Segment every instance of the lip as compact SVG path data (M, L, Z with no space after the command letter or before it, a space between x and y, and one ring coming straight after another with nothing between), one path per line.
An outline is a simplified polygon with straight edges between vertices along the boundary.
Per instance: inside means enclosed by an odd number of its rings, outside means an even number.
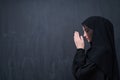
M87 37L86 39L88 39Z

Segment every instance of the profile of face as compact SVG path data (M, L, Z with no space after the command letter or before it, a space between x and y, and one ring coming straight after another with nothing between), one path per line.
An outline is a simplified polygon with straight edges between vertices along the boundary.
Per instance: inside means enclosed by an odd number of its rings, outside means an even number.
M86 26L82 26L84 34L84 35L82 36L86 38L88 42L91 42L92 40L93 30Z

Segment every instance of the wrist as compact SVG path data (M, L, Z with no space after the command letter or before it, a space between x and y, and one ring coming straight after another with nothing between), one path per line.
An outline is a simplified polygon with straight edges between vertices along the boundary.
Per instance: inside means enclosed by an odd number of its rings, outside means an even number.
M77 49L84 49L84 47L77 47Z

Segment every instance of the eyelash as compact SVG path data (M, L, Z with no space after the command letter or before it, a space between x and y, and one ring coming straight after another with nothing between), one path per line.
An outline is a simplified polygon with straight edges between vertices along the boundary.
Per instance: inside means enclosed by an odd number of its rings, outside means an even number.
M89 30L86 30L86 32L89 32Z

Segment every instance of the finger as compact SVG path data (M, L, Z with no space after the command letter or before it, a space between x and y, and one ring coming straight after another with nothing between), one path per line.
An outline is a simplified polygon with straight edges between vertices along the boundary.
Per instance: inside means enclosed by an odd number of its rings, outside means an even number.
M84 42L83 36L81 36L81 38Z
M79 32L77 31L75 31L75 36L78 36L79 38Z
M77 31L74 32L74 37L77 36Z
M79 32L77 30L74 32Z
M74 34L75 35L79 32L75 31Z

